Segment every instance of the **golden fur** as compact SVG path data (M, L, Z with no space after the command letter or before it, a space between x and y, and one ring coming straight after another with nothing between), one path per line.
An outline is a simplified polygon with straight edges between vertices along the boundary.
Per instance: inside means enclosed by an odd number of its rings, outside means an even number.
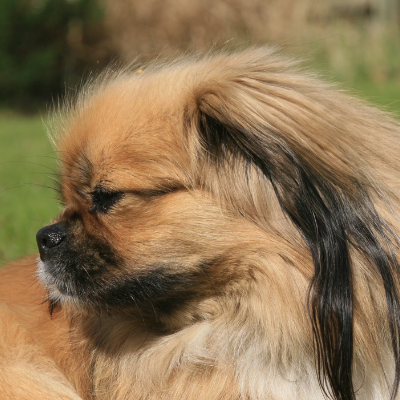
M66 107L66 116L53 138L60 157L60 191L64 208L53 224L38 233L40 280L36 280L36 256L12 264L0 271L0 399L5 400L39 399L132 400L222 399L231 400L322 400L326 394L336 399L389 400L399 371L398 274L400 195L400 124L389 116L329 87L311 75L298 71L296 64L265 48L182 60L166 65L148 65L141 73L125 71L106 75L86 87L72 105Z

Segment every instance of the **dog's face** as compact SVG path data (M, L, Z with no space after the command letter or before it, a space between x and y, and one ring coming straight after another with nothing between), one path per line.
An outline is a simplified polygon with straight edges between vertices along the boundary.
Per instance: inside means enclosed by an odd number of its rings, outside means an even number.
M263 50L146 69L140 74L120 74L96 84L79 98L56 141L61 163L60 190L64 208L53 224L38 231L37 238L40 254L39 275L48 287L51 300L91 310L125 310L143 320L150 319L165 331L176 331L200 321L221 319L221 326L228 326L225 338L238 353L254 347L264 358L276 363L276 369L308 356L317 366L320 382L326 382L337 398L352 398L353 336L363 338L364 316L376 317L375 310L387 300L389 325L384 328L393 338L393 347L399 343L400 322L396 325L399 303L393 271L398 268L393 244L397 241L394 222L389 226L379 213L380 199L386 189L379 189L371 179L373 168L387 171L380 142L398 126L376 122L382 117L368 108L333 93L313 78L293 74L289 63ZM373 346L381 340L378 328L370 330ZM379 131L379 144L370 140Z
M92 96L72 118L58 144L61 163L61 194L64 208L54 224L39 230L37 237L41 260L40 276L48 286L52 300L76 303L83 307L102 308L108 307L140 309L140 318L148 311L150 317L173 320L173 313L179 313L182 325L196 318L203 318L202 313L212 313L219 308L220 298L226 291L242 290L254 280L254 266L267 242L272 259L276 255L278 243L283 254L282 244L270 233L263 231L240 214L241 210L226 206L220 198L216 197L209 181L213 173L197 130L199 125L194 102L189 93L176 93L173 88L161 96L159 90L164 76L147 78L143 75L134 80L113 83ZM283 218L282 212L278 212L275 218ZM271 211L274 207L273 201L269 200ZM246 255L255 260L246 262Z

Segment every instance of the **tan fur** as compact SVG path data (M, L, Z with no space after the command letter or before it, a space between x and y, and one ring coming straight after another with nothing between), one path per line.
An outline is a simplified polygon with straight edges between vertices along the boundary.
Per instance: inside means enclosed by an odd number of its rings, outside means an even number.
M267 144L281 141L331 185L352 199L357 197L355 183L366 189L380 216L386 220L394 238L399 234L400 194L400 124L387 115L332 89L308 74L296 71L296 64L279 56L269 49L257 49L229 55L219 54L197 59L186 59L162 66L149 66L141 73L123 71L89 85L70 108L54 139L60 156L62 195L65 207L54 222L79 220L70 233L83 250L92 237L109 243L124 265L113 272L113 279L124 280L125 275L140 276L159 264L168 265L170 274L198 274L198 265L207 265L207 273L196 275L196 296L182 302L182 308L155 316L163 330L157 330L134 302L130 311L103 308L99 313L82 304L85 300L61 295L55 284L47 281L50 298L59 302L50 317L45 286L35 278L35 258L27 258L0 271L0 399L169 400L186 399L267 400L321 400L325 397L318 383L313 333L307 308L308 289L314 273L313 259L302 235L291 219L281 206L276 195L286 189L272 184L255 165L247 165L243 155L232 153L222 162L205 153L205 144L198 131L198 120L205 114L224 125L245 127L249 132L263 130ZM351 247L354 311L354 359L353 380L357 400L388 399L395 374L384 291L380 276L358 249ZM108 213L90 213L93 192L99 184L125 195ZM139 192L164 189L167 185L178 189L159 196L142 196ZM398 249L395 240L389 245L397 257ZM282 174L286 174L286 161L282 158ZM39 276L46 281L43 269Z

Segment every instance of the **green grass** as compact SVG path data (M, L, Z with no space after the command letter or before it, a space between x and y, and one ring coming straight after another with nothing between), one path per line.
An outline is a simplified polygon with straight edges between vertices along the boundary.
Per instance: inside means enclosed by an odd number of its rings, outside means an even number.
M54 187L53 177L56 167L55 154L47 138L43 124L40 117L25 117L15 114L0 113L0 264L37 251L35 237L37 230L50 221L59 211L55 190L48 187ZM350 84L345 82L344 87L352 87L352 91L362 97L400 116L400 82L392 82L378 87L367 82L360 81Z
M375 104L381 109L389 111L393 113L395 117L400 117L400 80L386 82L378 86L372 83L363 81L357 81L352 84L354 91L358 96L367 100L371 103Z
M0 265L5 262L37 251L35 236L37 231L60 211L56 199L56 192L48 187L55 187L51 178L56 167L55 154L47 138L41 117L23 117L19 115L0 113Z

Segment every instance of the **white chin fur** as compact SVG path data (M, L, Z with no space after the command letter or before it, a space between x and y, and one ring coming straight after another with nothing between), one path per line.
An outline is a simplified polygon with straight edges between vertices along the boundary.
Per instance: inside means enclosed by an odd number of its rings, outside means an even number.
M49 300L57 302L68 303L72 303L77 304L77 299L72 296L61 293L58 288L56 279L50 274L47 272L46 263L38 259L37 268L37 275L40 281L45 285L48 290L49 296Z
M38 258L37 267L37 273L38 277L46 286L52 283L51 281L53 280L50 275L46 272L46 266L44 262L39 259Z

